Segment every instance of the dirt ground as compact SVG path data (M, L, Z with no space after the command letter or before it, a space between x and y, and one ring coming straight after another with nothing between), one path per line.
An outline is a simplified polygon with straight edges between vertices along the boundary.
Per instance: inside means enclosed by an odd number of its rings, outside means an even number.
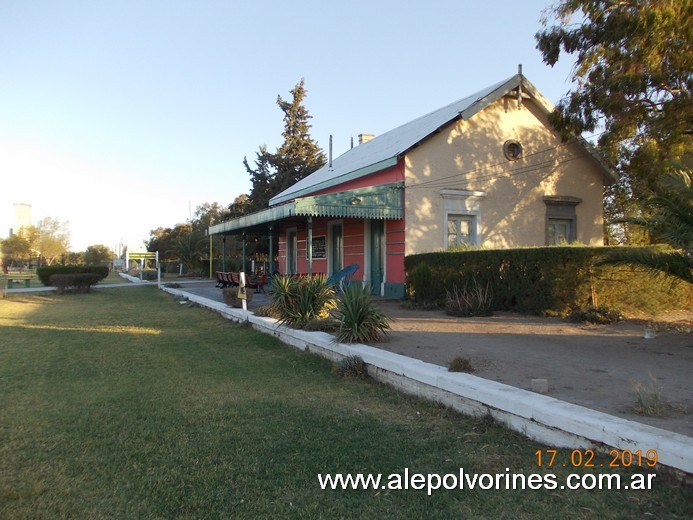
M644 326L643 322L625 321L610 325L573 324L558 318L538 317L499 312L487 318L461 318L449 316L442 311L405 310L399 301L379 300L378 304L393 321L389 338L372 346L446 367L455 356L467 357L475 370L474 375L531 391L531 379L547 379L549 387L547 395L623 418L651 425L693 437L693 332L693 313L677 316L678 324L658 333L654 339L644 339ZM644 398L660 397L660 417L648 417L635 413L638 384ZM182 287L187 291L218 301L224 302L220 291L211 281ZM249 309L269 302L266 294L257 294Z
M462 356L469 360L477 376L529 390L533 379L547 379L549 387L547 395L627 419L648 424L693 437L693 337L690 319L656 332L654 339L644 339L644 323L625 321L610 325L572 324L558 318L537 317L498 312L493 317L475 318L461 318L449 316L442 311L424 311L403 309L400 302L378 302L384 312L393 319L391 332L387 341L371 345L383 349L446 367L455 356ZM648 417L635 413L634 408L638 402L637 386L643 398L660 398L661 417Z

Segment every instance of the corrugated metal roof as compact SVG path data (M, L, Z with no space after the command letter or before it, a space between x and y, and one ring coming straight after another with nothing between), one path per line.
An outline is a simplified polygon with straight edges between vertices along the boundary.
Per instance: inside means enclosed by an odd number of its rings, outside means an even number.
M294 201L296 215L331 217L336 218L403 219L403 185L399 183L391 184L356 189L340 192L300 198Z
M396 190L400 200L381 201L370 205L358 193L370 188L363 188L318 196L309 196L317 191L336 186L395 165L400 157L428 137L457 119L468 119L521 84L523 93L528 93L545 113L553 111L553 105L520 73L509 78L398 127L352 149L333 160L331 166L327 165L293 185L270 200L270 208L209 227L210 234L230 233L295 216L317 216L379 218L402 218L402 189ZM610 181L618 180L616 174L607 167L592 146L581 138L577 139L602 167L606 178ZM347 204L343 201L335 202L338 197L357 197L362 198L362 204Z
M295 214L294 203L289 203L273 207L216 224L208 227L208 232L210 235L221 234L230 234L267 223L276 221L287 218Z
M380 219L403 219L403 183L392 183L383 185L353 189L340 192L300 198L290 202L210 226L208 230L209 235L224 234L232 234L250 230L269 223L295 216L306 217L357 218Z
M293 185L270 200L270 205L279 204L347 181L382 169L396 163L398 157L441 128L461 117L470 117L493 101L499 98L517 86L520 82L535 90L523 76L517 74L503 81L416 119L378 136L373 139L350 150L333 160L331 168L327 165ZM542 98L543 102L547 103L550 111L550 103Z

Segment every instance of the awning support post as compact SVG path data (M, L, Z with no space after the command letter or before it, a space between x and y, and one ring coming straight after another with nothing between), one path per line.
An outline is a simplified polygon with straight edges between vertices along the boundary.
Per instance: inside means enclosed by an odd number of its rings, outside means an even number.
M312 252L313 254L312 247L312 239L313 235L312 234L313 230L312 223L313 225L312 217L309 216L307 220L308 226L307 246L308 266L308 275L312 277Z
M268 272L267 274L271 276L274 271L273 260L273 225L272 222L269 226L269 253Z
M246 263L246 233L242 233L242 260L241 271L245 273Z

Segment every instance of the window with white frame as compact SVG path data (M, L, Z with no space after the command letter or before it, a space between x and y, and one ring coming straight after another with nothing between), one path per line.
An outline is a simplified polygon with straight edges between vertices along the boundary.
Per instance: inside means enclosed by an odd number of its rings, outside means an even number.
M475 225L475 217L472 215L449 214L447 222L447 240L446 245L448 249L451 248L475 244L474 233Z
M444 220L443 224L445 232L441 238L445 249L469 245L478 246L480 241L479 232L479 226L481 211L481 203L485 196L485 192L451 189L442 189L440 193L443 200Z

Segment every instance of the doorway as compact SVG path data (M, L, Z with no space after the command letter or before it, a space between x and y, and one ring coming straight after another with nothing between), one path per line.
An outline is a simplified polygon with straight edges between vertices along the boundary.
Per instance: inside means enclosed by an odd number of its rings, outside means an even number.
M330 234L329 261L330 275L339 272L343 267L343 227L341 222L330 224L329 229Z
M369 275L371 294L380 296L382 284L384 281L385 226L383 220L371 220L369 232Z
M297 274L297 233L296 229L292 229L287 231L287 245L286 268L286 274L290 275Z

